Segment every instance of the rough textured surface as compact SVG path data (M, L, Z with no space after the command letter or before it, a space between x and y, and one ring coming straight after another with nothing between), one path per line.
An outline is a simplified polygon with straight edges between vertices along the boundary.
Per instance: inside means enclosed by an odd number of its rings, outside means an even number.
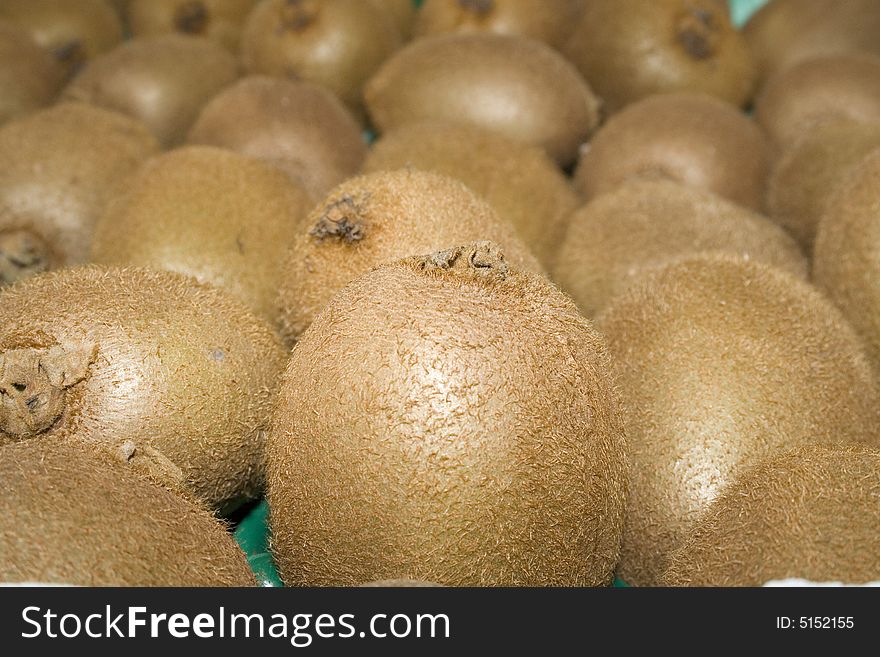
M283 336L294 341L308 326L316 314L344 285L376 266L405 257L475 240L492 239L503 247L511 264L536 272L544 271L516 233L514 227L501 219L491 207L458 181L437 174L407 169L389 172L379 172L349 180L338 187L314 209L296 236L284 263L279 298Z
M426 121L447 121L472 125L495 131L511 139L543 147L559 164L566 165L575 160L578 149L598 124L599 101L574 67L558 53L544 43L517 37L488 34L454 34L417 39L390 58L368 82L364 92L371 118L381 133L405 124Z
M263 443L278 380L287 356L269 327L228 294L176 273L92 266L44 274L0 291L0 386L5 401L0 407L0 445L17 441L73 437L95 444L135 470L222 510L259 493L263 480ZM53 387L63 398L63 411L44 430L45 414L50 412ZM27 435L21 435L21 403L40 420ZM67 387L82 371L83 358L88 364L83 378Z
M544 278L508 267L495 245L480 243L379 267L345 287L318 317L295 348L283 383L268 445L268 495L274 555L287 584L350 585L393 577L426 580L446 585L609 585L617 560L625 497L624 442L604 342L568 299Z
M800 243L806 253L811 254L819 222L827 208L828 200L839 185L848 179L851 169L872 151L880 147L880 116L877 123L863 124L846 121L826 123L809 130L776 161L768 181L767 206L770 216L792 234Z
M141 123L116 113L80 103L64 103L7 123L0 131L0 285L43 269L82 263L88 258L94 225L110 200L147 157L158 151L158 144Z
M0 448L0 581L9 583L27 581L88 586L256 586L245 557L221 523L200 507L138 477L108 457L67 441L29 441Z
M877 528L880 515L880 451L865 448L810 445L767 460L739 476L714 502L711 510L682 548L673 555L662 583L674 586L758 586L770 580L795 577L818 581L841 581L847 584L862 584L880 578L880 533Z
M652 96L631 105L611 118L584 148L574 178L574 185L588 200L632 178L668 178L696 188L706 189L752 209L761 210L764 201L765 183L769 168L769 151L765 136L749 118L727 103L703 94L671 93Z
M779 267L802 279L807 278L807 264L796 243L781 228L762 216L706 191L686 187L675 182L642 180L629 182L589 202L572 215L552 272L553 279L572 296L585 316L593 317L636 278L644 268L657 266L702 251L722 252Z
M207 37L233 52L237 52L245 20L258 0L131 0L128 4L126 12L129 27L134 36L148 36L176 32Z
M204 107L188 136L188 143L220 146L266 161L280 168L317 198L323 197L335 186L357 173L367 152L359 124L341 102L330 92L315 84L260 76L248 76L221 92Z
M62 83L63 70L49 52L37 45L28 32L23 28L5 21L0 21L0 125L13 118L26 114L49 104L54 98Z
M712 502L742 467L787 448L812 442L863 441L880 447L880 397L874 376L857 336L830 302L811 286L769 266L716 256L683 260L649 274L612 303L596 323L607 339L621 390L630 463L630 494L620 568L620 577L632 584L656 584L666 567L669 554L683 542Z
M206 38L177 34L133 39L89 63L64 91L63 98L84 101L141 119L166 148L182 142L204 104L224 87L232 83L238 77L238 64L234 56Z
M500 216L513 224L526 244L545 266L549 266L564 234L569 216L577 206L578 199L564 175L540 148L509 140L493 132L474 127L440 123L407 124L387 133L374 144L362 170L366 172L395 169L407 166L448 176L458 179L493 206Z
M376 581L361 585L364 587L386 587L401 588L424 587L437 587L441 585L430 582L406 579L395 579L391 580L386 580Z
M111 203L97 225L92 251L92 261L101 264L146 267L180 272L225 289L234 294L256 313L276 325L278 321L276 300L283 258L313 204L311 197L281 172L266 164L219 148L190 145L152 159L129 182L126 192Z

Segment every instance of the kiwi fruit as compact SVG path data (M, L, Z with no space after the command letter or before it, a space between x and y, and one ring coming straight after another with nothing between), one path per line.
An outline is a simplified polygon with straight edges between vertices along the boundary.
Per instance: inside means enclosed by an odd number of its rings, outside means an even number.
M253 11L246 22L241 47L243 64L247 72L307 80L324 86L336 94L361 121L365 120L362 92L363 84L391 54L401 46L402 38L392 14L375 3L362 0L263 0Z
M133 39L90 62L71 82L62 94L65 99L88 102L138 118L146 124L165 148L181 143L204 104L222 89L238 78L238 65L234 56L220 46L205 38L178 34Z
M880 579L880 533L877 528L880 494L880 451L863 447L810 444L765 460L744 472L721 493L683 546L673 554L662 582L674 586L758 586L772 580L795 577L821 582L832 581L860 584Z
M146 127L134 119L90 105L75 103L63 103L9 122L0 129L0 233L0 286L48 269L83 263L88 259L94 225L110 200L144 161L158 151L159 146Z
M417 4L421 0L368 0L373 4L390 15L404 40L407 40L412 37L413 27L417 17Z
M846 121L825 123L816 127L804 135L775 162L767 186L767 206L770 216L792 234L800 243L806 253L812 254L818 224L827 207L828 200L838 185L847 179L849 170L875 149L880 148L880 116L877 123L863 124Z
M258 0L131 0L127 8L127 20L133 36L148 36L176 32L206 37L233 52L237 52L245 20Z
M619 572L630 585L658 584L672 551L682 544L712 503L742 468L787 448L814 442L859 441L880 446L880 392L860 341L838 310L817 289L774 267L718 254L691 256L647 273L614 299L596 323L608 342L623 405L629 463L629 496Z
M202 507L141 479L106 455L91 453L83 446L69 441L27 441L0 449L0 582L36 582L90 586L256 586L244 555L221 523Z
M0 290L0 445L25 440L78 439L106 452L135 472L224 512L260 492L263 482L263 445L273 399L287 355L269 326L228 293L172 272L92 266L49 272Z
M517 234L514 227L500 218L493 208L459 181L438 174L409 169L378 172L351 179L337 187L313 209L295 235L282 267L282 275L278 298L282 335L290 342L295 341L338 290L360 275L379 265L412 255L471 240L490 238L503 246L511 263L516 267L535 272L543 272L541 266Z
M588 203L572 214L552 272L553 278L575 301L586 317L592 317L605 308L614 296L624 290L644 268L658 266L701 251L718 251L779 267L802 279L807 278L807 264L795 241L778 226L764 217L706 191L687 187L669 180L630 181Z
M204 107L189 133L187 143L219 146L264 160L280 168L317 198L324 197L333 187L359 172L367 151L358 122L331 92L313 83L260 76L247 76L223 90Z
M466 124L494 131L510 139L542 147L563 167L576 160L579 146L588 138L599 122L599 102L588 85L569 62L545 43L514 36L480 33L476 34L450 34L416 39L391 57L368 82L364 94L373 123L380 132L386 132L408 123L442 121Z
M123 39L122 23L116 11L103 0L3 0L0 4L0 18L18 24L27 30L37 44L51 52L64 69L67 76L72 74L87 61L117 46Z
M578 204L578 199L564 175L542 149L508 139L496 133L477 127L444 123L405 124L387 133L373 145L363 167L364 172L396 169L408 166L458 179L491 204L500 216L513 224L523 240L545 267L549 267L565 231L568 218Z
M92 250L92 261L99 264L156 268L180 272L227 290L274 325L278 322L276 298L281 279L281 263L291 240L313 205L312 199L281 172L264 163L216 147L188 146L171 151L148 162L128 184L126 192L111 203L96 227Z
M880 203L880 149L876 149L848 171L845 182L839 185L827 202L826 211L820 220L814 249L813 276L816 284L826 292L863 338L875 368L880 373L880 214L877 210Z
M393 579L391 580L386 580L376 581L361 585L362 587L405 588L436 587L440 586L440 585L430 582L406 579Z
M574 176L574 186L588 199L610 190L629 179L639 177L672 179L689 186L708 190L746 207L760 211L763 206L766 180L770 165L770 151L765 137L755 123L730 104L705 94L671 93L651 96L631 105L608 120L584 149Z
M582 10L582 0L426 0L418 13L413 35L421 37L452 32L488 32L521 36L539 40L557 48L562 46L570 35Z
M710 0L591 0L585 2L582 17L563 51L603 100L605 112L612 114L629 104L652 94L681 91L706 93L738 106L744 106L751 100L756 84L756 68L744 38L731 23L726 3Z
M330 301L298 343L284 377L267 446L267 494L275 560L285 584L344 585L401 577L452 585L610 585L617 560L625 497L624 441L604 342L571 301L544 278L508 265L497 245L480 242L383 265L354 280Z
M13 118L24 115L50 104L63 83L63 70L49 52L36 44L27 31L11 23L0 21L0 125Z

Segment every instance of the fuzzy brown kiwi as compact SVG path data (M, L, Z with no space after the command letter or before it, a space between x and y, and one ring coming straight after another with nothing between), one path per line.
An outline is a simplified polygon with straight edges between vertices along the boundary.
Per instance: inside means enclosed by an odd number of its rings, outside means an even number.
M3 529L0 533L0 582L34 582L91 586L256 586L244 555L222 524L204 508L137 477L113 459L70 441L28 441L0 449L0 515Z
M13 118L23 115L50 104L59 90L63 82L63 69L47 50L37 45L28 32L15 24L0 20L0 125Z
M331 92L313 83L260 76L247 76L219 93L202 110L187 139L188 143L220 146L267 161L285 171L292 179L318 198L323 197L335 186L358 172L367 152L360 125L347 109Z
M569 62L546 44L519 37L483 33L442 35L417 39L390 58L368 82L364 93L373 123L382 133L408 123L438 121L461 123L495 131L510 139L543 147L554 160L565 167L576 159L578 148L590 135L599 122L599 102L588 85Z
M224 512L261 491L263 479L263 444L279 375L287 356L270 327L229 294L177 273L91 266L48 273L3 289L0 298L0 443L73 437L96 446L140 473Z
M275 560L287 584L347 585L402 576L449 585L609 585L617 559L625 498L624 440L603 339L568 299L543 277L509 266L495 244L479 242L389 264L372 270L341 290L318 316L294 350L279 397L269 441L267 490Z
M392 15L371 2L360 0L263 0L248 17L242 39L242 61L247 72L306 80L325 86L337 95L361 121L365 120L362 92L364 83L390 55L402 45L402 39Z
M513 224L526 244L545 267L549 267L565 231L569 216L578 205L578 199L566 178L556 165L540 148L516 142L490 131L471 126L439 123L406 124L387 133L373 145L363 167L365 173L409 166L458 179L493 206L500 216Z
M851 584L860 584L880 579L880 534L877 530L880 494L880 451L864 447L808 445L766 460L743 473L715 500L710 511L681 548L673 555L662 583L673 586L759 586L772 580L794 577L820 582L836 581Z
M176 32L206 37L233 52L238 52L243 25L249 13L256 4L258 0L131 0L127 8L127 19L133 36L149 36Z
M875 149L880 148L880 123L864 124L845 121L826 123L818 126L803 136L776 161L768 181L767 206L769 215L792 234L800 243L806 253L811 254L819 221L827 208L828 200L839 184L847 180L850 169Z
M133 39L90 62L71 82L63 92L63 98L91 103L138 118L146 124L165 148L182 142L201 109L217 92L238 78L238 65L234 55L206 38L177 34Z
M123 39L122 23L114 9L103 0L78 0L74 2L67 0L3 0L0 4L0 17L26 28L38 45L50 51L64 68L67 75L71 75L86 62L118 45Z
M736 106L744 106L750 101L755 89L756 69L745 40L731 23L726 5L713 0L591 0L584 4L583 14L564 51L603 100L606 112L614 113L629 104L652 94L679 91L703 92L718 97Z
M575 187L588 199L610 190L628 179L639 177L668 178L696 188L706 189L746 207L761 211L763 205L766 180L770 164L770 153L766 138L754 122L728 103L704 94L671 93L651 96L631 105L611 118L584 148L574 178Z
M783 449L814 442L859 441L880 447L880 392L860 341L838 310L815 288L773 267L719 255L705 255L682 260L648 273L616 298L596 322L608 342L623 405L630 467L629 496L619 575L630 584L657 585L672 551L681 545L723 489L741 469Z
M0 239L0 286L44 270L82 263L87 260L95 223L109 201L144 161L159 150L157 142L140 122L110 111L80 103L62 103L7 123L0 130Z
M412 37L413 26L417 17L417 12L416 3L412 0L368 0L373 4L380 8L391 16L404 40L408 40Z
M541 266L517 234L514 227L502 219L488 203L478 197L461 182L438 174L407 169L370 174L349 180L334 189L308 216L303 226L293 237L292 245L284 261L278 299L282 334L288 341L295 341L338 290L358 276L379 265L418 253L469 240L490 238L503 246L512 265L534 272L543 272Z
M514 35L537 39L557 48L561 47L570 35L582 10L582 2L578 0L426 0L419 11L414 30L415 38L453 32L489 32Z
M794 240L781 228L766 218L706 191L686 187L672 181L646 181L629 182L589 202L572 215L552 271L554 280L572 297L586 317L593 317L646 268L655 267L682 257L704 251L722 252L779 267L802 279L807 279L807 262Z
M403 588L439 587L440 585L430 582L407 579L392 579L388 580L384 580L376 581L361 585L362 587Z

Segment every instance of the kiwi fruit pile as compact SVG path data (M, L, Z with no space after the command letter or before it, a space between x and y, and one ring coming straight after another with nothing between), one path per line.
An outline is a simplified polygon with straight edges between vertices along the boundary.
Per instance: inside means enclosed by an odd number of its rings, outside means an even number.
M255 586L437 587L452 586L750 586L789 576L857 584L880 579L877 536L880 428L880 4L875 0L765 0L747 17L737 0L1 0L0 5L0 525L0 581L125 586Z

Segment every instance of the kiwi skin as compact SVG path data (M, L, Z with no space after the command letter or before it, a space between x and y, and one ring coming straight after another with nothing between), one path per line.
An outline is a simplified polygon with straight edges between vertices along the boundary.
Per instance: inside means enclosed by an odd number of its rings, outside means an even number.
M404 40L408 40L412 37L413 26L417 17L417 13L416 3L412 0L368 0L373 4L389 14L395 22L400 34Z
M233 52L237 52L244 22L258 0L131 0L127 7L126 14L131 31L134 36L156 35L177 32L207 37Z
M584 149L574 176L574 186L588 200L632 178L639 177L672 179L689 186L708 190L746 207L759 211L763 208L766 180L770 165L770 151L765 137L755 123L729 104L705 94L671 93L651 96L631 105L608 120Z
M268 495L275 561L286 584L349 585L401 576L449 585L610 585L617 556L625 500L623 438L603 339L547 279L509 267L495 244L481 242L392 263L372 270L341 290L315 320L293 352L280 393L268 447Z
M374 125L382 134L407 123L438 121L461 123L494 131L510 139L542 147L560 166L567 166L576 159L579 148L599 123L599 101L575 68L558 53L543 43L519 37L481 33L477 34L452 34L416 39L391 57L367 83L364 95Z
M668 180L632 181L596 198L579 209L570 217L568 230L560 246L552 273L555 281L570 294L587 317L594 317L645 268L658 266L701 251L717 251L776 266L801 279L807 279L807 263L794 240L778 226L764 217L706 191L690 188Z
M441 585L429 582L407 579L392 579L390 580L386 580L376 581L361 585L361 587L405 588L428 587L437 587Z
M24 115L50 104L59 90L63 81L63 70L54 58L44 49L36 44L26 30L8 22L0 20L0 125L11 119Z
M342 103L328 90L309 82L284 80L265 76L247 76L223 90L204 107L188 135L187 143L219 146L266 161L280 168L316 198L321 198L335 186L358 173L367 152L360 125Z
M484 129L446 123L406 124L387 133L374 143L362 169L366 173L409 166L458 179L491 204L502 218L512 222L523 240L545 267L549 267L565 231L569 216L579 202L567 179L552 160L540 148L516 142Z
M743 473L721 494L688 540L670 559L670 566L663 578L663 584L669 586L759 586L771 580L796 577L819 582L838 581L851 584L861 584L880 579L880 535L877 531L877 501L880 496L880 451L863 447L814 444L795 449L766 460Z
M263 484L263 445L279 376L287 356L269 325L253 315L235 297L185 276L171 272L89 266L46 273L0 291L0 384L5 392L0 398L0 446L16 441L76 438L106 452L139 474L223 512L258 494Z
M255 586L256 582L244 556L222 523L203 508L153 484L144 481L110 458L72 441L26 441L0 449L0 508L4 530L0 534L0 582L36 582L90 586Z
M743 468L784 449L815 442L861 442L880 448L880 392L860 341L838 310L817 289L773 267L719 255L700 255L648 272L618 297L597 320L597 327L607 339L623 404L630 470L628 503L619 574L628 584L656 585L666 568L670 554L682 544L714 501Z

